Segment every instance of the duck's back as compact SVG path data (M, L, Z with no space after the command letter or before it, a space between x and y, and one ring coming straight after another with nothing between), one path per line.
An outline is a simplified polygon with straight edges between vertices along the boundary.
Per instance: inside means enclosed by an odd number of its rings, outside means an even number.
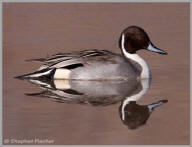
M103 50L96 50L93 54L84 58L82 62L83 66L78 66L80 67L71 69L70 77L68 78L72 79L76 79L99 80L125 80L131 78L135 78L139 76L141 72L139 67L140 66L135 63L134 62L127 59L123 56L119 54L114 53L109 51Z
M84 50L79 52L65 53L60 53L53 55L49 58L33 59L29 60L43 62L43 64L36 72L29 74L21 76L18 77L20 78L32 78L47 77L57 79L65 79L88 80L124 80L132 78L136 78L140 76L141 70L140 66L132 60L128 59L121 55L105 50L99 50L96 49L92 50Z

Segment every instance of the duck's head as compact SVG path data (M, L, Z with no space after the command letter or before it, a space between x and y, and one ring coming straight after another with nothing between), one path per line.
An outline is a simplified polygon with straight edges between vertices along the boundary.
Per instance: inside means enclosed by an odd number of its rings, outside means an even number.
M123 30L123 32L121 34L119 41L119 47L123 50L131 54L135 54L137 50L144 49L161 54L167 55L167 52L163 51L164 50L159 49L153 45L149 38L147 34L142 28L135 26L130 26Z

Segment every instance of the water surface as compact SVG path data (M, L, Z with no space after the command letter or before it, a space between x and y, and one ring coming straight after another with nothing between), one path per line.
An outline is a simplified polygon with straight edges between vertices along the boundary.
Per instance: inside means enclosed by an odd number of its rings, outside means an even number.
M3 139L32 139L36 138L43 139L53 139L55 144L93 144L97 145L104 144L108 145L119 144L129 145L136 144L189 144L189 136L190 132L189 127L189 67L189 4L185 3L129 3L125 4L119 3L98 3L86 4L76 3L30 3L26 4L20 3L4 3L3 8ZM13 77L31 72L37 69L40 65L30 62L24 62L28 59L45 57L53 53L62 52L67 52L84 49L93 49L91 48L106 49L120 53L118 46L118 42L119 36L122 30L129 25L137 25L145 29L153 42L156 46L168 52L167 56L139 50L139 54L146 60L150 67L152 72L152 81L147 93L140 98L136 103L131 103L131 107L145 106L163 99L168 99L167 103L155 109L147 119L146 124L138 126L137 129L129 129L126 124L122 120L122 103L123 97L109 97L114 99L102 101L99 104L104 103L105 106L98 105L98 103L91 103L86 98L80 105L77 101L69 103L55 102L52 98L30 95L25 94L40 92L40 87L29 82L15 79ZM113 94L118 96L118 89L115 93L108 93L108 95ZM112 100L114 104L108 104ZM80 91L81 94L87 91Z

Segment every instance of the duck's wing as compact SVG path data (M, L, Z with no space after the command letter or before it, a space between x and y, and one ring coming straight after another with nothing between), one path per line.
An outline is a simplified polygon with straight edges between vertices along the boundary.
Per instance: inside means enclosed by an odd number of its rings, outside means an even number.
M65 68L70 70L78 67L95 65L95 64L99 62L100 63L102 62L106 64L109 63L115 64L117 60L117 58L113 58L118 55L116 54L106 50L99 50L95 49L93 50L84 50L79 52L65 53L61 53L55 54L48 58L33 59L27 60L30 61L39 61L43 63L38 70L32 73L20 76L14 77L17 78L23 79L26 78L36 78L44 76L49 77L55 70L56 69L61 68Z
M83 50L79 52L63 53L59 53L55 54L48 58L33 59L27 60L30 61L39 61L43 63L43 65L38 69L41 70L47 68L60 68L68 66L70 66L78 64L80 65L80 64L84 65L85 64L89 61L93 61L100 60L107 62L107 61L111 63L113 58L110 58L116 54L106 50L100 50L94 49L92 50Z

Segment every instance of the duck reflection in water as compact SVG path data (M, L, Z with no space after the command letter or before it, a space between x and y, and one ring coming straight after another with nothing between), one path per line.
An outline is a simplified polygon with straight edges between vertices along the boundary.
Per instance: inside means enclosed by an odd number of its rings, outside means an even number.
M136 104L136 101L140 99L148 90L151 82L150 79L144 79L140 80L136 79L132 79L123 81L90 81L68 80L59 80L37 79L28 79L28 81L40 87L44 91L36 93L28 93L25 95L32 96L37 96L47 98L49 98L54 101L62 103L79 104L95 106L106 106L114 104L121 102L121 104L119 108L119 112L121 120L122 120L123 124L127 125L131 129L135 129L144 124L145 124L154 109L162 104L167 102L167 100L161 100L157 102L147 105L142 105Z
M136 101L129 101L129 103L125 105L124 102L119 108L120 116L123 123L128 126L129 129L135 129L142 125L144 125L147 121L150 115L154 109L155 108L158 106L162 105L162 104L167 102L167 100L158 100L160 101L147 105L140 105L136 104Z

